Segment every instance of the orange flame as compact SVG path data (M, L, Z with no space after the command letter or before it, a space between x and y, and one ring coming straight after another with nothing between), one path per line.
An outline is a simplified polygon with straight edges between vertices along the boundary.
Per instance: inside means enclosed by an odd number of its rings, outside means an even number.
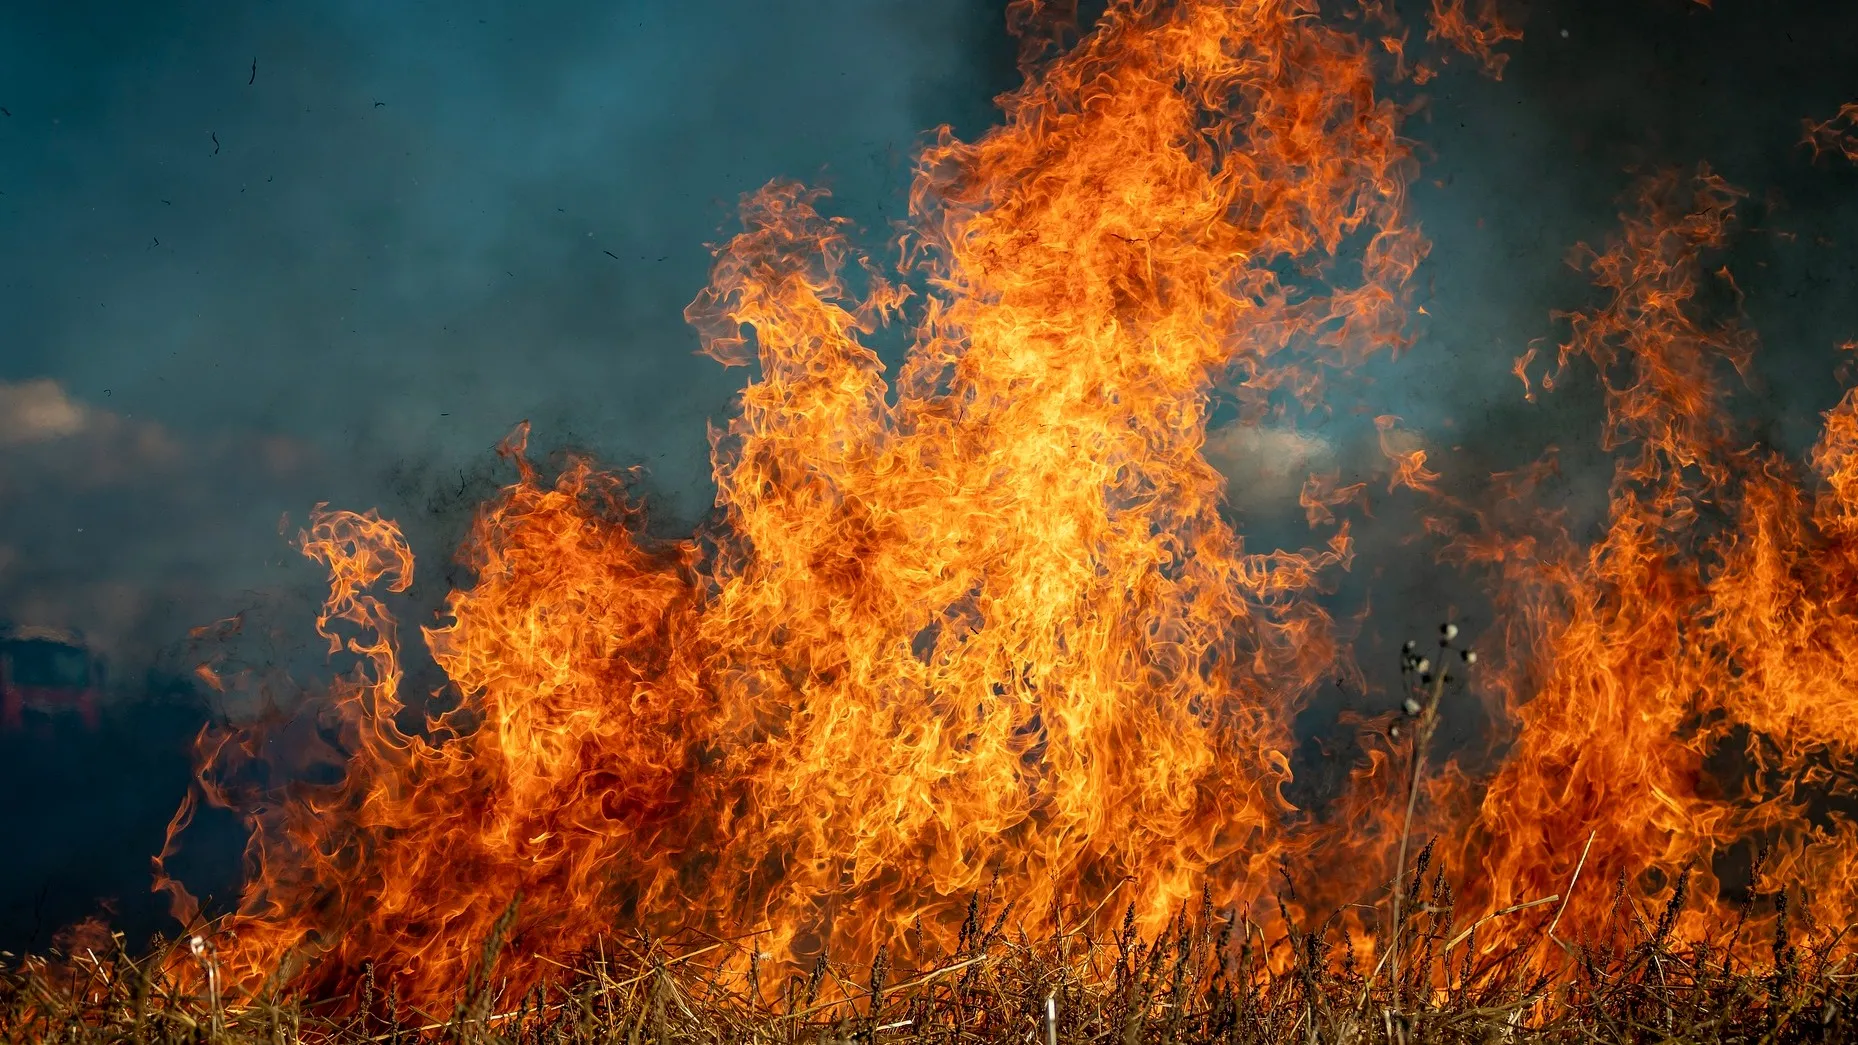
M1559 348L1560 367L1582 358L1602 376L1609 417L1606 445L1620 453L1604 536L1584 553L1556 535L1504 554L1480 553L1505 577L1506 614L1527 638L1510 640L1510 650L1533 649L1496 687L1516 728L1514 748L1485 791L1459 849L1471 901L1485 911L1551 895L1568 896L1561 935L1596 931L1608 915L1615 881L1631 881L1628 897L1662 902L1685 874L1694 902L1677 927L1694 938L1710 937L1721 906L1751 884L1735 853L1759 843L1772 847L1757 889L1809 889L1823 918L1848 919L1857 911L1858 847L1849 815L1858 738L1853 729L1854 581L1851 544L1858 401L1850 397L1831 413L1813 463L1826 484L1814 495L1779 453L1743 442L1728 404L1728 381L1749 365L1754 338L1708 304L1705 256L1723 244L1740 194L1706 170L1688 181L1667 175L1647 180L1618 240L1583 258L1609 299L1602 307L1568 315L1572 335ZM1481 941L1492 949L1536 928L1516 926ZM1736 298L1733 282L1720 271L1721 297Z
M1846 103L1833 118L1823 121L1803 120L1804 135L1801 143L1811 148L1815 160L1827 153L1841 155L1850 162L1858 163L1858 103Z
M1504 44L1521 39L1523 35L1520 29L1506 22L1495 0L1479 0L1474 11L1470 9L1466 0L1432 0L1429 16L1428 40L1442 40L1480 63L1485 72L1495 79L1500 79L1510 56L1495 50Z
M1400 419L1392 415L1383 415L1375 418L1381 452L1393 468L1388 487L1390 493L1402 486L1422 492L1433 492L1440 475L1426 467L1427 451L1418 445L1418 441L1414 436L1399 429Z
M1339 655L1329 619L1309 598L1352 551L1346 527L1305 553L1250 553L1220 513L1224 482L1201 454L1214 384L1237 388L1251 418L1287 402L1318 403L1325 372L1404 345L1401 289L1425 251L1402 211L1410 164L1394 105L1375 98L1372 47L1318 22L1305 2L1240 3L1116 4L1091 34L1005 99L1005 124L970 145L944 131L920 159L900 282L860 258L816 192L776 183L743 203L744 230L720 250L710 286L686 312L716 360L759 367L734 419L712 434L719 523L698 541L648 541L623 481L576 459L549 483L510 445L522 476L479 516L462 558L476 576L424 638L461 701L420 730L402 730L395 621L368 588L407 586L413 563L399 531L373 515L321 511L301 544L332 573L322 633L358 666L335 691L345 772L337 784L239 792L208 783L207 798L249 812L249 880L220 946L229 983L253 985L293 953L313 961L306 984L332 985L372 958L406 998L448 996L514 897L511 981L532 982L618 925L757 934L773 954L912 955L952 943L972 892L1004 873L1023 910L1090 909L1124 886L1150 929L1210 880L1231 901L1257 894L1284 847L1290 716ZM208 739L202 781L239 778L262 754L255 733ZM915 306L910 357L890 384L866 337ZM1310 488L1313 518L1352 493ZM1047 4L1015 6L1032 25Z

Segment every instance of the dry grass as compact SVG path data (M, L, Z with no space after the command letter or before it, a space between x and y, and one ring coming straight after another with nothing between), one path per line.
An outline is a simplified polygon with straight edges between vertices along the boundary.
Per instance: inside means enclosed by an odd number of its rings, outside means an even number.
M1822 929L1812 920L1810 899L1750 886L1740 914L1712 940L1678 940L1673 931L1688 894L1682 877L1662 912L1644 911L1621 879L1613 884L1612 926L1603 938L1571 940L1557 934L1566 903L1546 896L1473 921L1459 917L1451 888L1426 845L1408 862L1413 811L1450 664L1474 662L1453 645L1457 629L1443 627L1437 670L1408 643L1402 662L1409 778L1397 800L1406 806L1392 896L1366 917L1298 920L1290 883L1269 933L1252 918L1203 903L1153 938L1135 931L1132 906L1119 931L1104 937L1075 927L1036 934L1013 923L1013 905L975 897L956 948L919 969L894 969L884 957L857 969L822 961L803 972L763 964L751 940L609 938L545 989L512 998L498 975L504 936L518 911L513 902L447 1010L405 1005L365 970L345 997L311 998L269 988L254 997L222 996L210 953L160 940L139 957L102 932L57 954L19 959L0 951L0 1040L8 1042L395 1045L418 1042L526 1045L595 1043L1131 1043L1515 1043L1714 1042L1768 1045L1858 1040L1858 977L1846 931ZM1359 962L1350 922L1398 926L1369 969ZM1478 932L1493 919L1505 919L1505 939L1526 941L1496 952L1478 946Z
M772 978L739 943L682 945L616 937L549 990L508 998L495 987L499 940L488 940L480 968L449 1012L418 1011L385 994L365 975L347 999L215 999L205 984L184 995L151 973L172 950L137 959L122 949L8 962L0 976L0 1037L19 1042L398 1043L420 1041L565 1045L586 1042L1234 1042L1806 1042L1855 1040L1858 979L1835 954L1842 934L1782 929L1770 940L1753 941L1736 925L1708 944L1671 940L1675 904L1652 924L1633 913L1605 941L1562 942L1547 934L1556 905L1536 904L1512 913L1543 927L1536 946L1508 953L1479 954L1474 927L1457 924L1442 876L1426 879L1423 850L1407 884L1400 978L1358 967L1339 918L1268 939L1249 919L1226 917L1209 906L1182 915L1158 938L1142 939L1131 928L1101 940L1081 931L1031 938L1008 930L1006 913L976 904L959 948L928 968L900 974L883 961L856 969L821 963L806 974ZM360 1011L340 1018L318 1015L340 1009Z

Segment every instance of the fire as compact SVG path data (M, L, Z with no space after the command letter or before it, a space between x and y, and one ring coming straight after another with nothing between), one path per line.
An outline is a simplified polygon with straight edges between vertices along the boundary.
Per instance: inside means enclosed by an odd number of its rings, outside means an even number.
M1315 599L1354 555L1347 510L1367 485L1311 475L1299 500L1319 541L1300 553L1250 551L1222 512L1225 482L1204 455L1212 396L1235 392L1246 424L1285 430L1321 403L1326 377L1407 344L1404 287L1427 248L1404 211L1413 163L1375 69L1424 81L1378 2L1358 4L1364 37L1323 22L1300 0L1115 4L1081 41L1038 0L1018 0L1025 86L1003 99L1004 123L970 144L944 131L921 154L895 270L863 256L820 192L778 182L751 196L688 316L714 360L757 368L730 420L712 432L715 520L688 540L650 538L630 478L573 458L549 475L528 458L523 428L503 447L519 478L481 510L459 556L472 578L421 637L449 684L420 729L402 698L402 642L383 594L406 590L415 565L403 534L380 516L319 509L299 545L331 575L319 632L352 667L331 692L337 782L270 784L263 728L203 736L202 798L243 813L253 832L238 909L209 930L228 985L249 991L281 969L306 989L340 989L366 961L405 999L448 999L496 937L513 991L540 982L620 928L726 937L784 959L930 959L957 938L971 896L999 878L1028 917L1116 918L1125 902L1151 931L1192 898L1239 906L1267 895L1281 862L1323 880L1305 904L1381 900L1400 832L1402 747L1373 744L1336 816L1315 823L1285 801L1292 718L1315 686L1353 669L1339 628ZM1500 770L1481 780L1450 761L1425 780L1419 821L1460 878L1466 919L1531 904L1567 938L1602 926L1622 880L1634 901L1697 896L1677 930L1697 935L1749 885L1736 854L1766 844L1757 890L1810 890L1822 913L1858 915L1852 800L1858 710L1858 397L1831 412L1808 475L1741 433L1729 390L1756 347L1722 304L1740 293L1708 260L1727 238L1740 194L1710 172L1648 181L1614 242L1581 257L1607 301L1570 315L1550 373L1533 350L1515 366L1530 399L1580 365L1601 375L1616 466L1603 534L1586 548L1533 492L1553 463L1498 478L1487 512L1445 494L1419 437L1389 414L1374 422L1396 486L1439 506L1429 526L1464 566L1491 578L1501 631L1482 637L1478 684L1514 735ZM1434 0L1432 34L1500 71L1492 46L1516 36L1491 6ZM870 346L882 327L904 327L911 348L893 375ZM1517 917L1478 932L1480 948L1527 939L1542 923Z
M1810 148L1815 159L1828 153L1842 156L1849 161L1858 162L1858 103L1848 103L1840 108L1835 116L1823 121L1803 120L1804 135L1801 143Z
M1498 50L1505 43L1522 39L1522 31L1504 20L1496 0L1479 0L1474 10L1468 9L1467 0L1432 0L1428 38L1442 40L1479 62L1490 76L1499 80L1509 56Z
M402 534L377 516L320 511L301 543L332 575L322 633L358 666L335 690L344 771L339 784L239 791L211 781L259 779L260 733L208 738L203 776L208 800L246 812L253 830L244 895L217 935L228 982L254 986L289 959L308 962L299 984L335 986L368 959L407 997L449 997L511 904L512 982L533 982L619 926L751 935L773 955L918 956L953 941L973 893L1004 875L1021 911L1091 911L1120 891L1152 928L1208 883L1233 902L1260 894L1286 845L1289 720L1339 656L1330 620L1310 598L1352 550L1346 523L1305 553L1252 553L1220 514L1223 481L1201 454L1215 385L1236 388L1251 420L1319 401L1325 372L1404 345L1401 288L1425 250L1403 213L1410 163L1394 104L1375 96L1372 49L1292 1L1114 5L1094 31L1004 100L1004 125L969 144L944 133L921 154L900 273L886 273L858 253L818 192L776 183L743 203L743 231L719 250L710 286L687 311L714 359L759 368L712 447L719 522L694 540L648 540L624 480L577 460L548 480L510 443L521 478L481 512L462 556L475 577L423 637L462 702L420 730L403 729L396 623L373 590L405 588L413 566ZM880 325L907 323L914 345L893 380L868 344Z
M1710 270L1706 258L1725 243L1740 194L1706 169L1689 180L1668 174L1645 181L1617 239L1582 259L1608 301L1567 317L1570 334L1557 350L1560 366L1584 360L1603 381L1609 421L1605 445L1618 454L1606 530L1588 549L1552 531L1531 542L1485 543L1473 553L1498 571L1521 657L1494 687L1515 727L1515 744L1460 835L1460 862L1474 901L1486 910L1548 896L1567 897L1561 936L1597 931L1615 905L1616 882L1631 902L1663 903L1681 886L1694 898L1675 928L1691 938L1710 938L1743 892L1809 894L1821 919L1844 925L1857 912L1858 842L1849 814L1857 765L1854 574L1858 399L1850 395L1830 413L1808 477L1777 451L1754 444L1735 421L1730 387L1750 366L1755 338L1724 311L1740 295L1727 269ZM1756 844L1768 849L1754 882L1748 865ZM1506 935L1495 931L1485 945L1503 947Z
M1426 467L1427 451L1417 445L1419 441L1411 434L1399 430L1400 418L1392 415L1383 415L1375 418L1381 451L1393 468L1388 487L1390 493L1402 486L1424 492L1431 492L1440 475Z

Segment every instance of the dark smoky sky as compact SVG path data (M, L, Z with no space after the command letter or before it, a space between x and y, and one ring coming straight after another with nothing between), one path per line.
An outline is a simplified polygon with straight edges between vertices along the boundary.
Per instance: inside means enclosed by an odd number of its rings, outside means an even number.
M710 501L704 433L748 375L699 357L680 311L704 283L711 243L730 231L737 196L779 175L826 182L840 212L877 231L901 215L911 149L938 122L978 134L1016 77L999 4L982 0L495 2L229 5L173 0L0 4L0 618L83 627L133 673L179 646L186 628L320 583L277 530L322 500L402 517L429 567L498 470L490 448L517 420L533 420L539 446L583 446L615 465L642 463L671 526L699 517ZM1783 445L1805 446L1837 394L1834 344L1858 333L1854 275L1858 174L1799 148L1802 117L1826 118L1858 95L1858 6L1746 0L1597 0L1516 6L1526 32L1500 82L1453 60L1408 128L1428 156L1413 205L1435 248L1419 280L1430 323L1413 352L1346 394L1407 419L1454 481L1532 458L1550 441L1578 450L1594 441L1592 398L1576 389L1535 407L1524 403L1509 366L1530 340L1553 333L1547 312L1585 300L1584 280L1562 261L1573 242L1605 236L1634 166L1712 164L1753 195L1746 224L1797 232L1794 242L1750 232L1731 254L1765 347L1751 406ZM185 772L148 752L177 750L187 729L168 718L145 736L128 727L68 758L54 788L42 757L9 763L14 788L56 790L74 804L0 822L25 853L0 883L0 946L25 943L105 894L134 894ZM1417 501L1382 497L1353 585L1394 621L1436 618L1455 597L1402 538ZM1357 422L1309 438L1215 441L1245 511L1268 525L1285 491L1260 478L1260 454L1386 482ZM116 825L117 855L72 842L77 823ZM1594 469L1566 488L1594 504ZM1787 203L1772 215L1758 202L1773 188Z
M705 281L711 243L726 231L739 195L778 175L825 181L843 212L878 230L900 214L910 152L922 129L949 120L970 133L985 124L992 94L1012 84L1011 54L990 4L838 0L778 5L706 2L215 5L197 3L5 5L0 26L0 264L0 375L23 418L0 432L24 460L8 470L0 590L18 615L60 617L115 639L163 638L147 630L220 615L227 592L274 583L264 565L290 559L276 521L322 500L404 514L486 468L492 446L517 420L533 419L539 445L577 444L620 464L647 463L667 515L688 519L708 506L705 421L722 413L744 376L699 357L680 311Z
M1598 448L1600 414L1592 374L1580 371L1561 389L1528 404L1510 366L1532 341L1563 336L1549 312L1595 302L1588 275L1567 264L1576 242L1599 243L1620 226L1621 199L1642 173L1707 165L1750 195L1724 258L1747 295L1745 321L1761 338L1756 365L1736 405L1755 437L1799 455L1819 436L1820 414L1840 398L1838 344L1858 336L1858 170L1842 159L1815 158L1801 143L1803 118L1827 119L1858 96L1858 5L1836 4L1623 0L1513 5L1525 33L1498 83L1474 74L1459 60L1430 88L1428 105L1408 126L1428 160L1413 190L1414 208L1433 246L1416 288L1431 315L1418 342L1404 360L1375 367L1369 403L1407 418L1425 437L1431 464L1456 489L1474 496L1484 475L1528 462L1552 444L1561 450L1567 478L1548 493L1570 505L1578 525L1598 526L1611 467ZM1427 566L1429 551L1397 524L1363 528L1363 568L1351 584L1371 590L1381 638L1423 635L1450 609L1477 605L1467 585ZM1418 500L1386 497L1381 520L1417 509Z

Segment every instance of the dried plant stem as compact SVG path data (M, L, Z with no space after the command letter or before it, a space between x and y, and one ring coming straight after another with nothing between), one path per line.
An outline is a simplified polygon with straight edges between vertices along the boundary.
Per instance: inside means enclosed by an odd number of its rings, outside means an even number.
M1469 938L1479 927L1495 919L1555 902L1562 899L1558 894L1512 905L1481 917L1470 926L1463 930L1444 946L1443 953L1452 950Z
M1574 887L1577 884L1592 845L1597 833L1596 829L1591 831L1582 851L1561 904L1546 931L1546 936L1551 939L1573 893Z
M311 1014L343 997L273 997L260 1007L223 1007L221 1029L213 1032L209 996L161 980L151 986L140 973L192 964L184 941L145 960L80 952L56 960L0 958L0 1041L59 1041L67 1045L265 1045L309 1041L331 1044L578 1045L594 1041L759 1043L937 1041L960 1045L1052 1045L1062 1015L1062 1040L1169 1042L1179 1045L1277 1045L1284 1042L1415 1042L1449 1045L1531 1041L1637 1045L1647 1040L1721 1043L1853 1041L1851 1013L1858 1012L1858 986L1842 930L1796 934L1797 947L1767 964L1721 946L1670 935L1666 928L1619 919L1579 947L1582 973L1568 978L1543 962L1536 941L1510 932L1459 984L1426 1004L1427 1023L1416 1025L1392 1005L1346 1010L1332 991L1355 986L1345 932L1337 950L1308 944L1334 932L1333 921L1297 939L1304 962L1277 971L1247 965L1235 977L1226 948L1174 926L1147 937L1125 932L1112 940L1083 939L1081 951L1064 951L1064 936L994 940L990 952L918 972L867 994L847 977L822 974L843 996L821 1000L812 1017L775 1013L741 995L729 963L688 960L714 946L669 955L662 943L641 937L640 946L598 947L563 982L524 994L521 1004L466 1021L439 1021L418 1007L393 1003L384 1028L351 1013ZM1563 898L1554 895L1513 905L1478 919L1479 924L1522 911L1545 910ZM459 986L469 1001L485 997L482 976ZM1468 929L1444 946L1450 952L1475 938ZM424 1027L399 1022L410 1010Z
M1446 666L1441 662L1432 677L1425 704L1419 713L1412 735L1412 752L1406 804L1393 878L1392 925L1389 948L1389 971L1392 993L1392 1008L1399 1009L1401 993L1399 951L1402 922L1406 865L1427 747L1437 722L1438 710L1447 677Z

